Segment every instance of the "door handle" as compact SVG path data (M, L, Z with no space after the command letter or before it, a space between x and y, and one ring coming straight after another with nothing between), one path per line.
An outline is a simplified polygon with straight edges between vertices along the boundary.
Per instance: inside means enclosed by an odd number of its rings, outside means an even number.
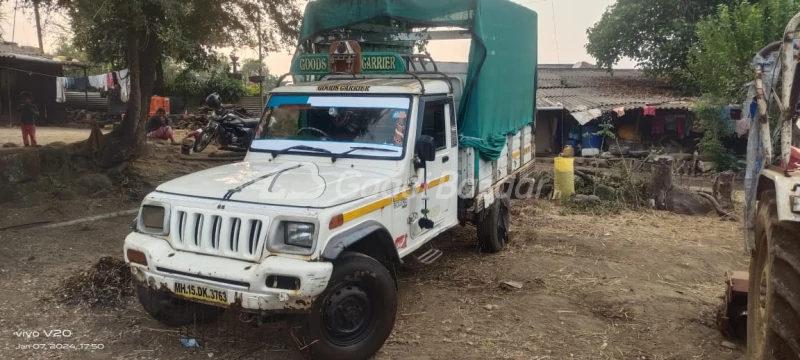
M442 163L447 163L449 160L449 156L444 156L442 159Z

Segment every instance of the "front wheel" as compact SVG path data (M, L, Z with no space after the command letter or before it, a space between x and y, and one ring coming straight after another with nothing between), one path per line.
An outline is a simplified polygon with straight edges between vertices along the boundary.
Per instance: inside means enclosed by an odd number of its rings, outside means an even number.
M395 284L390 272L377 260L362 254L344 252L334 264L333 274L326 290L314 302L311 314L302 318L298 328L293 329L300 335L298 339L302 347L308 345L312 359L348 360L368 359L381 348L393 329L397 308L397 302Z
M509 227L510 223L510 200L506 197L497 200L487 208L483 210L482 219L480 219L477 225L478 235L478 239L481 250L490 253L496 253L504 250L510 241Z
M774 191L764 192L759 200L755 227L756 241L756 249L750 264L748 299L748 326L747 333L749 360L800 359L800 240L798 236L800 224L778 221L776 197Z
M199 153L206 149L209 144L213 141L215 137L215 132L211 127L204 129L199 139L197 139L194 145L193 149L195 153Z

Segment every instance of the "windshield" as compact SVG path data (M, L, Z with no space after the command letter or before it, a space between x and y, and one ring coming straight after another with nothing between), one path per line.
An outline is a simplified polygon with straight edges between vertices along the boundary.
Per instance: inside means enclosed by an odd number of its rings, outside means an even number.
M272 95L269 101L250 149L258 151L311 154L329 154L353 157L398 158L403 155L409 111L411 101L410 97L388 96L334 96ZM316 150L309 150L311 146Z

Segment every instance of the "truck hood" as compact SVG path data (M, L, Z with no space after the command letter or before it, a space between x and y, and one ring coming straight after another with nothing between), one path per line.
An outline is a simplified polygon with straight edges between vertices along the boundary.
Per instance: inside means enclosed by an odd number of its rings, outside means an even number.
M277 163L271 162L242 162L209 169L181 177L162 184L156 190L161 192L214 199L275 205L318 208L328 208L393 189L401 185L400 174L383 171L379 173L372 171L350 168L346 169L304 162Z

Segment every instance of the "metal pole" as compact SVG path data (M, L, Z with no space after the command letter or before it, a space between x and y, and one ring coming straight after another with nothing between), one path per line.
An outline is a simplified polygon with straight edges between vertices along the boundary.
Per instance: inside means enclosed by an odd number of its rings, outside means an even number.
M18 4L18 0L15 1L14 9L14 13L12 25L12 35L11 42L14 42L15 38L15 37L16 17Z
M263 85L264 81L263 76L264 76L262 68L263 68L263 60L261 28L261 10L259 6L257 22L258 40L259 64L258 73L261 80L259 84L260 111L263 115L265 104L264 105L263 89Z
M9 123L9 127L12 127L13 121L12 111L11 98L11 90L10 73L8 68L6 68L6 83L7 87L8 105Z
M84 77L86 81L85 92L85 110L87 111L89 110L88 93L88 89L89 83L88 79L87 68L85 67L83 68L84 72Z

